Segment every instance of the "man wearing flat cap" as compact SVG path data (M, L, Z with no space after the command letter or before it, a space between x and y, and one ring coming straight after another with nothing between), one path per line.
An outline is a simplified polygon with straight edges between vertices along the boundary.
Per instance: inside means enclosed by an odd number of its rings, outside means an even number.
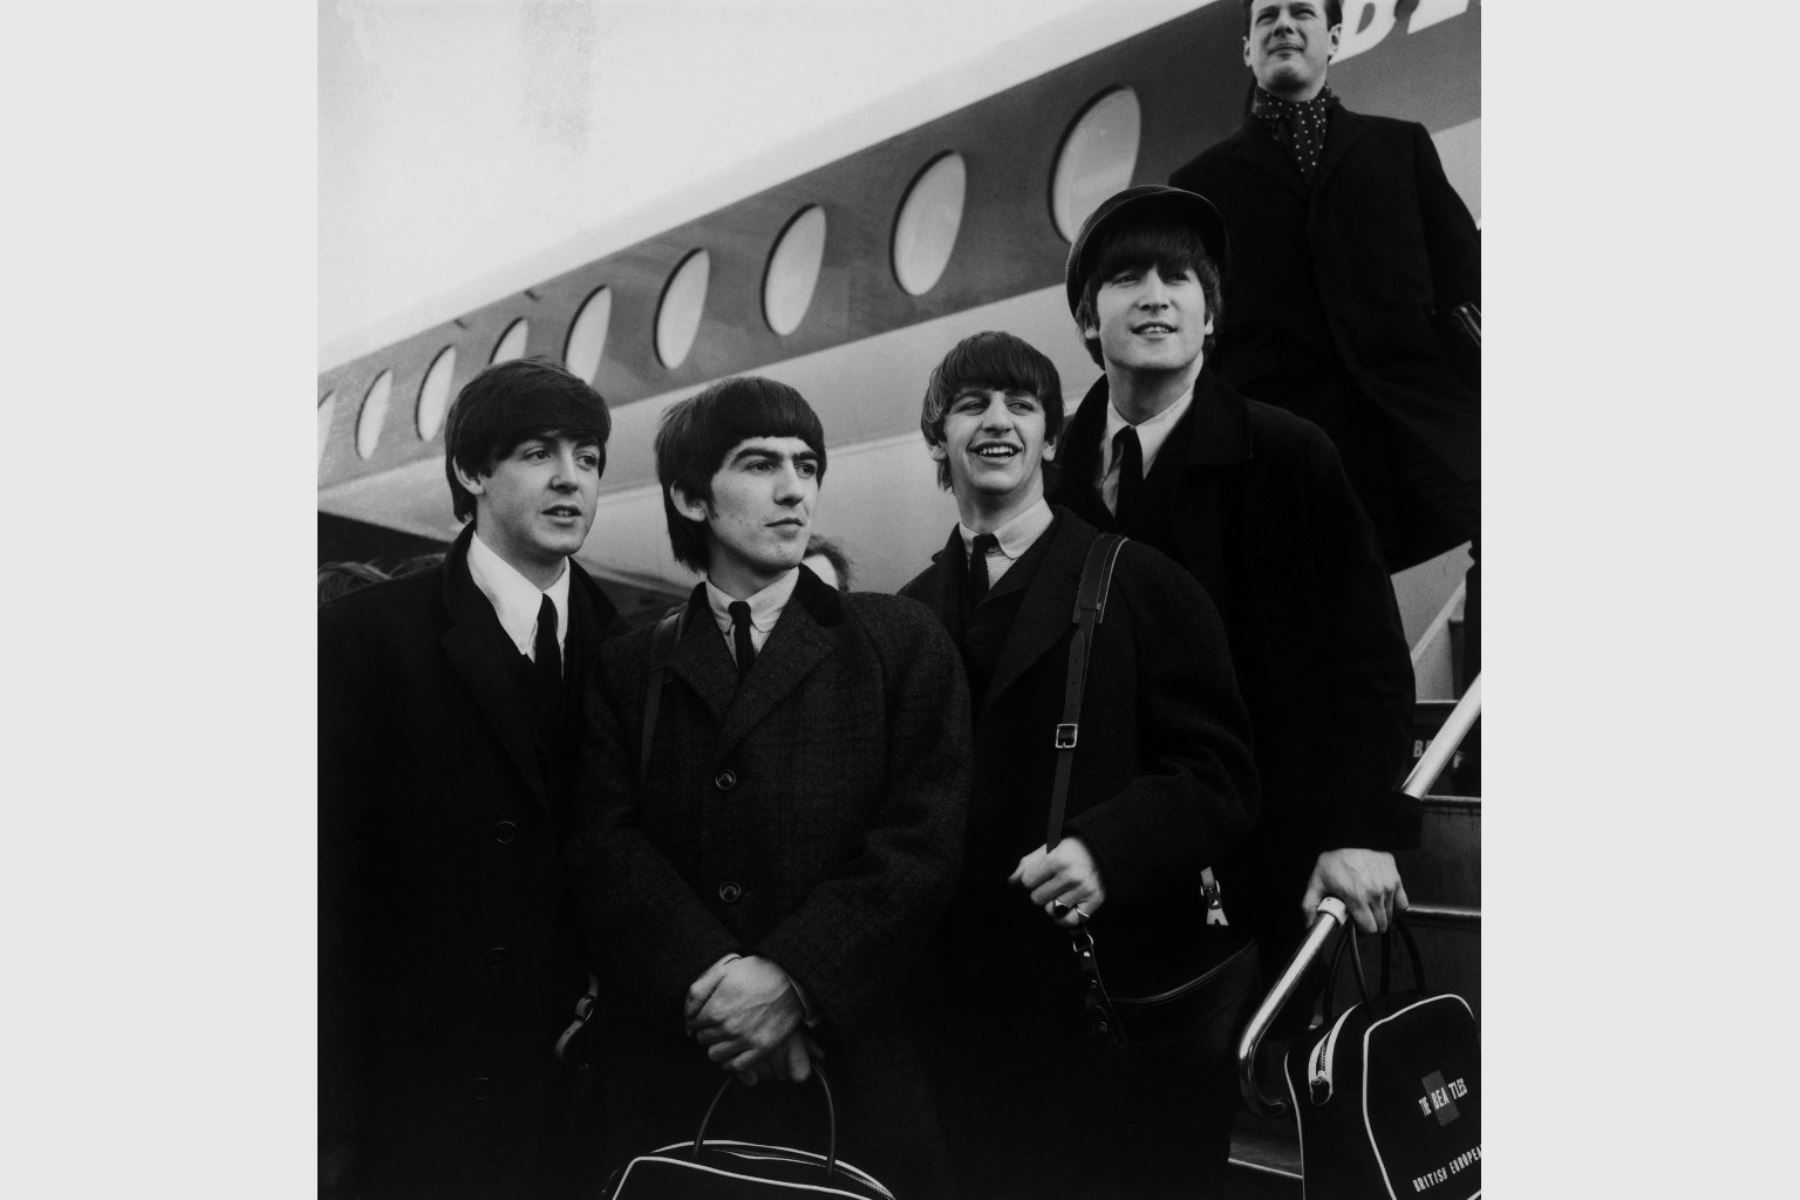
M1476 349L1453 315L1458 306L1480 304L1480 240L1468 208L1449 183L1430 135L1421 124L1350 112L1327 86L1328 66L1342 36L1340 0L1243 0L1243 59L1256 80L1251 110L1240 129L1175 171L1168 182L1213 201L1231 232L1235 267L1223 288L1229 320L1220 327L1213 366L1243 393L1312 420L1330 435L1377 533L1389 571L1399 571L1467 541L1477 554L1480 518L1480 383ZM1466 676L1479 671L1479 581L1471 567L1465 616Z
M1053 499L1094 525L1141 540L1179 562L1205 586L1221 615L1252 730L1263 797L1256 827L1220 872L1226 910L1262 942L1265 971L1280 969L1323 895L1338 895L1364 930L1382 929L1407 902L1392 852L1418 844L1418 805L1396 790L1410 757L1413 675L1395 601L1375 537L1329 439L1318 427L1279 409L1248 400L1215 374L1208 361L1218 326L1232 318L1218 306L1229 241L1217 209L1193 193L1152 184L1110 196L1088 219L1071 248L1066 275L1068 301L1089 352L1104 370L1065 429Z

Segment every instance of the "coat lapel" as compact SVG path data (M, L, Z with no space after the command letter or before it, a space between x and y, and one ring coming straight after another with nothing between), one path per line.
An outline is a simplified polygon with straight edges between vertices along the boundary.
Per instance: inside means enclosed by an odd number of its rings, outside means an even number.
M1322 155L1311 182L1311 187L1314 192L1322 189L1327 180L1362 134L1364 128L1363 123L1352 113L1339 104L1332 109L1329 116L1325 144Z
M532 721L533 707L519 691L517 653L508 640L489 601L475 585L466 562L473 527L464 530L448 556L444 568L444 598L452 623L440 640L449 661L468 686L476 702L540 804L548 802Z
M1064 512L1044 535L1052 540L1020 602L1020 607L1002 647L981 706L984 715L1011 684L1059 643L1072 624L1074 600L1093 529Z
M1305 196L1306 184L1287 152L1278 144L1256 118L1248 118L1234 139L1234 153L1236 157L1269 175L1298 195Z
M683 637L669 660L669 670L688 685L700 698L710 714L715 727L721 724L738 688L738 682L735 664L713 619L701 583L689 597Z
M742 685L737 687L725 712L717 748L718 754L725 754L754 727L769 715L837 645L828 627L842 622L842 607L837 592L802 570L794 592Z

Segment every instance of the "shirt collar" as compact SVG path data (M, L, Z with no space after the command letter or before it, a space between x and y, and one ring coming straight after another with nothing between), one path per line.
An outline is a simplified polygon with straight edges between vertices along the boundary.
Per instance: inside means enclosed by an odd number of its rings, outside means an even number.
M1174 429L1191 405L1194 397L1194 389L1191 385L1178 399L1160 412L1135 425L1141 450L1143 473L1147 477L1161 449ZM1118 433L1131 425L1109 400L1106 409L1106 422L1101 439L1101 477L1105 476L1113 467L1113 444Z
M748 598L751 625L759 632L765 634L772 630L792 595L798 582L799 571L797 567L788 571L780 578ZM732 624L729 607L736 600L707 580L704 584L709 607L715 622L721 631L730 631Z
M469 544L467 560L472 580L493 607L503 629L522 654L531 657L535 648L536 628L542 597L549 595L557 614L557 635L559 647L565 646L568 627L570 574L566 557L557 579L546 589L540 589L488 546L476 528Z
M993 531L998 543L998 552L1014 562L1026 552L1052 523L1053 513L1046 499L1040 497L1036 502ZM966 556L971 553L976 532L959 521L957 526Z

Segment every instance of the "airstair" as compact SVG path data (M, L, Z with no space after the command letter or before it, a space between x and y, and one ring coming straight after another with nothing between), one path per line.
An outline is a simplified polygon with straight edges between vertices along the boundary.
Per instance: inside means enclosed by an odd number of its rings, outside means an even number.
M1396 856L1409 901L1407 920L1417 939L1431 989L1464 996L1480 1021L1480 951L1481 797L1479 759L1480 678L1462 686L1458 649L1460 623L1452 615L1460 605L1460 592L1452 597L1413 653L1421 694L1431 694L1433 676L1452 685L1459 698L1419 700L1415 717L1414 767L1405 789L1422 800L1421 846ZM1286 1097L1281 1071L1285 1045L1267 1038L1244 1068L1248 1107L1239 1116L1234 1132L1226 1200L1299 1200L1303 1195L1300 1148L1294 1117L1261 1100ZM1353 979L1338 980L1337 1011L1357 1001ZM1326 961L1338 934L1330 934L1320 955Z

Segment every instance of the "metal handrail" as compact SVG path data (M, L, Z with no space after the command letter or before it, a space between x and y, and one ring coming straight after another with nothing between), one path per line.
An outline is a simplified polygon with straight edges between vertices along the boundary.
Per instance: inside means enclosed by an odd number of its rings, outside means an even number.
M1237 1053L1239 1090L1247 1107L1256 1115L1267 1118L1283 1116L1289 1109L1284 1100L1263 1095L1255 1075L1255 1065L1261 1042L1298 989L1299 983L1328 943L1334 930L1348 921L1346 905L1338 898L1329 896L1321 900L1308 933L1240 1036ZM1408 776L1402 790L1412 798L1421 798L1444 770L1479 715L1481 704L1480 676L1476 677Z

